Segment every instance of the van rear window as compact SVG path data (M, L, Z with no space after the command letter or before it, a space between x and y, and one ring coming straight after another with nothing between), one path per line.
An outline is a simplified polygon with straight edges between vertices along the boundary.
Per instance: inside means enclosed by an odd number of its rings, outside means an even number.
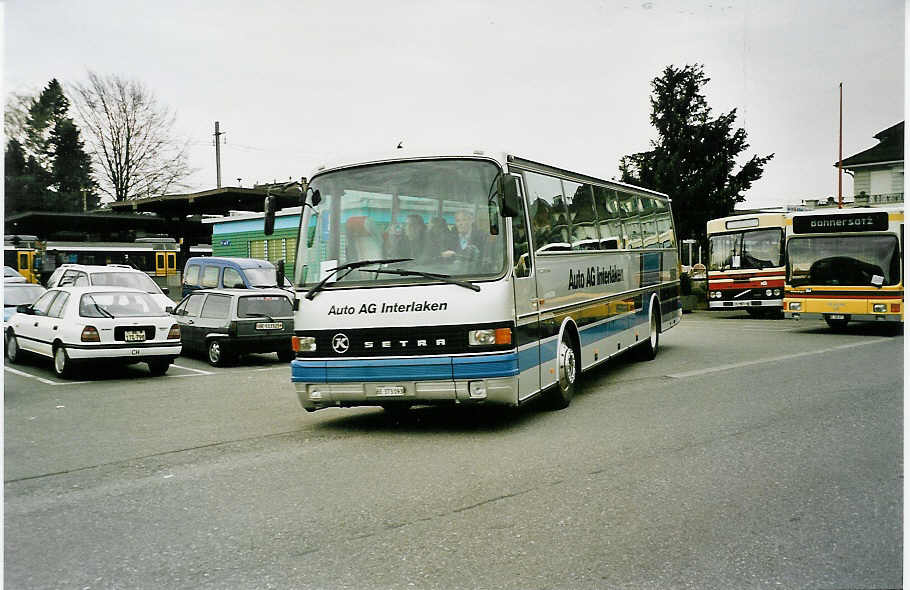
M292 308L291 301L286 297L278 295L274 296L244 296L239 299L238 303L237 314L239 318L252 317L260 317L264 315L272 317L287 317L292 315Z

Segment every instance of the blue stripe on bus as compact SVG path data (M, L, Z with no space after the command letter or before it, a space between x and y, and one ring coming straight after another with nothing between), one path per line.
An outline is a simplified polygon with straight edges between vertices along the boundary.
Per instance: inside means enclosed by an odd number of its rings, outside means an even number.
M293 382L321 383L335 382L415 381L505 377L518 375L518 354L513 353L486 356L379 359L362 359L315 361L294 360L291 365Z

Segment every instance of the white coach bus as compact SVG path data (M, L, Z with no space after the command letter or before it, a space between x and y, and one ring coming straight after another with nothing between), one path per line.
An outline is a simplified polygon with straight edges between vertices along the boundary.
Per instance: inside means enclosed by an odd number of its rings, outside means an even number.
M295 351L291 374L301 405L307 410L375 404L394 411L418 404L521 404L543 393L559 408L569 405L581 373L632 347L647 360L657 355L660 333L680 322L678 259L669 199L664 194L575 173L506 154L481 151L408 155L399 150L393 156L320 168L303 188L303 211L295 263ZM274 220L274 197L266 197L266 233Z

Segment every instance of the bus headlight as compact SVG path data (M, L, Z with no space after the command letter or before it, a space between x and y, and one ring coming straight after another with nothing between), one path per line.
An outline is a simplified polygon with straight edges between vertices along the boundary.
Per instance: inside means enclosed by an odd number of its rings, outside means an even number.
M773 293L771 289L767 289L766 291L765 289L765 296L769 297L773 295L771 294Z
M468 336L469 346L486 346L504 344L511 344L512 340L511 328L500 328L498 329L486 329L469 331Z
M773 294L774 292L774 296L780 296L781 294L781 290L779 289L774 289Z
M873 312L876 313L886 313L887 311L887 305L885 304L873 304Z
M292 336L292 349L296 352L316 352L316 338L309 336Z
M789 311L801 311L801 302L790 302L788 307Z

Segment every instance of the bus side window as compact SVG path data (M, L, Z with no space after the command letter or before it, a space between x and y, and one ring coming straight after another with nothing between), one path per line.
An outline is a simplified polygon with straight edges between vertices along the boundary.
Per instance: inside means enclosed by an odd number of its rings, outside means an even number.
M619 192L621 208L624 216L622 223L623 227L623 231L628 241L626 248L638 249L642 248L643 240L640 218L641 212L639 205L639 197L630 193Z
M525 172L527 198L529 203L529 212L533 234L534 247L536 251L565 251L571 248L569 232L568 215L562 191L562 184L560 179L532 172Z
M512 227L512 243L514 267L514 276L517 278L522 278L530 276L531 268L531 260L530 247L524 203L524 198L519 198L519 214L511 219Z

